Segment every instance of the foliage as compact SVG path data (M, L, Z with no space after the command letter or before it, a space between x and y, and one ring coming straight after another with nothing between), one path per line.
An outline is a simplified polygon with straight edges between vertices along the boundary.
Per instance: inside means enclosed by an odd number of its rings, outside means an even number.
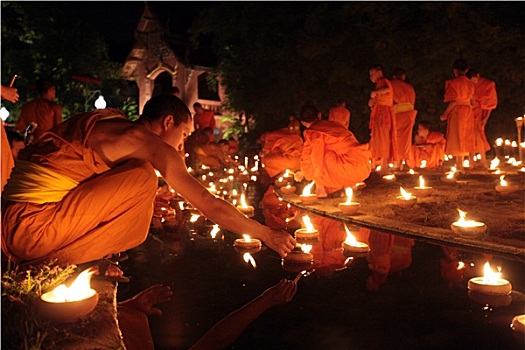
M128 97L123 101L122 106L120 109L128 116L129 120L134 121L138 119L139 118L138 109L138 104L135 99L131 98L132 97Z
M233 116L225 115L221 117L220 121L221 125L225 124L229 125L225 128L224 127L222 138L227 140L231 138L236 136L237 138L244 133L245 127L242 125L240 120Z
M190 30L194 43L212 38L214 52L218 57L219 64L216 70L224 82L231 106L257 118L257 126L263 131L284 126L288 113L299 110L304 103L315 103L325 115L338 98L344 98L351 112L351 129L362 143L369 139L367 99L373 86L368 77L368 68L377 63L383 64L388 78L396 67L408 69L408 79L416 87L418 119L427 119L444 131L447 125L438 119L446 107L443 101L445 81L453 77L452 64L457 57L463 57L484 76L496 81L500 101L487 126L488 139L493 139L495 134L513 136L513 118L524 113L525 76L516 73L525 71L525 47L521 44L525 39L523 27L513 23L507 24L501 19L511 16L518 19L523 16L510 12L521 8L512 4L428 2L413 4L393 2L318 2L280 3L269 6L265 3L249 2L232 5L222 2L202 12Z
M46 340L48 335L49 323L36 316L36 303L42 293L52 289L61 284L73 273L76 266L72 265L65 268L58 267L51 262L48 264L44 264L32 267L26 270L22 269L18 266L13 267L9 265L2 275L2 348L15 349L39 349Z

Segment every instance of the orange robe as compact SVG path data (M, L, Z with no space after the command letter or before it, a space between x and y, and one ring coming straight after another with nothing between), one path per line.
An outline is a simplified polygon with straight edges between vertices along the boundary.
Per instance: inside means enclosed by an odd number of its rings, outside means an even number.
M430 131L425 140L418 140L416 137L416 144L412 146L412 151L408 165L412 168L419 167L422 161L426 160L426 168L435 168L440 166L440 161L444 161L446 141L442 133L434 131Z
M207 127L209 127L213 130L215 130L216 126L215 117L215 112L212 110L202 110L204 111L200 114L196 114L194 117L195 128L196 130L203 129Z
M393 89L390 81L385 78L381 78L376 84L376 90L387 86L390 89L388 93L377 97L375 100L375 104L372 108L370 118L369 127L371 131L370 144L371 157L387 159L390 161L396 160L397 150L397 144L396 131L397 133L396 121L393 106Z
M412 142L412 134L417 112L414 107L416 96L413 86L403 81L403 80L396 79L391 81L394 94L393 98L394 104L394 110L396 122L397 152L397 159L409 160Z
M312 124L309 128L304 131L304 135L305 141L301 158L301 169L306 179L310 181L313 180L318 184L324 186L328 194L337 190L354 185L358 182L363 182L371 173L370 154L366 145L359 144L352 132L335 122L324 120L320 120Z
M94 125L102 118L127 118L121 111L114 109L105 109L77 115L47 132L36 142L20 152L19 159L37 164L78 182L77 186L72 189L59 201L40 204L25 202L7 201L2 207L2 252L17 263L37 263L57 259L57 264L77 264L99 259L109 254L117 253L139 245L146 239L152 217L153 207L158 181L153 168L150 164L137 161L129 161L110 168L104 161L102 157L86 146L86 141ZM5 188L8 189L15 176L15 170Z
M1 190L2 192L6 184L11 173L11 171L14 166L14 161L11 149L3 123L2 122L1 131L1 145L0 143L1 151Z
M471 152L475 152L475 133L474 118L472 110L471 101L474 95L474 84L465 76L460 76L453 79L446 81L444 99L444 103L455 102L456 104L449 113L447 117L446 146L445 151L447 155L458 156L464 156Z
M54 102L41 98L37 98L25 104L21 107L20 116L16 124L16 129L24 134L27 127L31 122L36 122L38 125L33 134L33 142L45 132L62 122L62 107Z
M496 108L498 101L495 83L494 81L480 77L477 84L475 84L474 98L475 102L473 109L474 116L475 130L476 135L475 140L476 148L477 152L485 152L491 149L485 133L485 126L492 110Z
M328 120L340 123L343 126L348 129L350 121L350 115L351 115L350 111L346 108L342 106L334 106L336 107L332 107L329 111L329 115Z
M287 169L294 171L300 169L300 162L303 146L303 140L298 133L287 128L284 128L264 133L260 138L262 144L261 157L261 161L268 174L272 178Z
M264 195L259 205L262 210L263 215L265 219L265 225L273 229L280 230L293 229L297 229L301 227L301 223L296 220L295 216L298 211L295 207L288 207L288 205L277 197L274 192L274 186L270 185Z

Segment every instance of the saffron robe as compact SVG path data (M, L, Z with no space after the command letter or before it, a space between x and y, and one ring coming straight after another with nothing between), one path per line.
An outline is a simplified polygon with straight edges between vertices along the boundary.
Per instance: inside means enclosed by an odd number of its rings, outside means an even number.
M380 78L376 84L376 90L385 87L389 87L389 92L375 98L375 103L372 107L369 124L369 129L371 130L370 149L372 157L386 159L390 161L396 160L397 150L397 139L396 135L397 129L395 115L393 107L393 89L390 81L385 78Z
M36 122L38 125L33 134L33 142L45 132L62 122L62 107L54 102L41 98L37 98L21 106L20 117L16 124L16 129L24 134L28 125L32 122Z
M293 131L287 128L284 128L267 132L260 136L260 141L262 142L261 157L261 161L268 174L272 178L287 169L294 171L300 169L300 162L303 146L303 140L298 132Z
M359 144L353 133L339 124L335 122L324 120L320 120L313 123L309 128L304 131L304 136L305 140L301 160L301 170L308 181L314 180L316 184L323 186L328 194L363 181L370 175L371 170L371 166L369 161L371 156L365 144Z
M2 192L10 176L12 169L14 166L14 161L11 148L9 142L3 123L1 125L1 145L0 143L1 151L1 190Z
M329 111L329 115L328 120L340 123L343 126L348 129L349 126L351 113L348 109L342 106L334 106L336 107L332 107Z
M434 131L430 131L424 140L416 136L416 143L412 146L410 159L408 163L411 168L420 167L422 161L426 160L426 168L435 168L440 166L440 162L444 161L446 141L442 133Z
M394 95L393 97L396 126L397 159L409 160L410 156L412 143L412 134L417 112L414 107L416 96L415 91L412 85L402 80L396 79L391 81Z
M447 155L458 156L464 156L471 152L475 152L475 132L474 118L471 103L474 93L474 84L465 76L460 76L453 79L446 81L444 99L444 103L455 102L456 104L449 112L447 118L446 147L445 151Z
M495 83L494 81L480 77L477 84L475 84L473 114L474 114L475 134L475 143L477 152L485 152L491 149L485 133L485 127L491 111L497 107L498 100Z
M153 168L149 163L130 161L117 165L112 168L105 164L101 156L86 146L91 130L99 120L113 117L127 119L123 113L115 109L105 109L76 115L47 132L35 143L22 150L19 155L19 160L32 162L78 182L77 186L69 191L61 200L42 204L2 199L7 202L2 206L2 251L10 258L18 263L39 263L57 259L58 264L78 264L94 260L135 247L146 239L152 217L154 200L158 181ZM14 172L5 188L13 184Z
M203 129L207 127L209 127L213 130L215 130L216 126L215 117L215 112L212 110L203 110L203 112L199 114L195 114L194 119L195 128L196 130Z

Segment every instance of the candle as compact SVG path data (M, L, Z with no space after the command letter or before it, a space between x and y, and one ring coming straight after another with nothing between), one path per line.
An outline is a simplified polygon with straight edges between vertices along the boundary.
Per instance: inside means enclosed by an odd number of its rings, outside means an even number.
M318 240L319 236L319 234L318 230L314 228L312 224L308 215L306 215L302 217L304 223L306 227L304 228L300 228L295 231L295 238L298 240Z
M502 194L509 194L514 192L518 190L518 185L516 184L508 184L506 180L504 179L505 175L501 175L500 177L500 181L495 187L496 191Z
M286 180L282 177L280 177L274 182L275 186L280 187L284 186L288 184L288 180Z
M311 264L313 261L313 256L310 252L312 248L312 245L302 244L298 244L283 260L283 262L291 264Z
M423 177L421 174L419 177L419 186L414 187L415 192L418 196L423 197L430 195L432 193L433 189L434 188L425 186L425 182Z
M460 235L470 237L476 237L482 234L486 231L486 226L484 223L471 220L465 220L466 215L467 213L458 209L457 209L459 213L460 217L458 221L452 223L451 228L454 232Z
M495 147L496 157L496 158L504 156L503 155L503 140L502 138L498 138L497 140L496 138L494 149Z
M294 194L296 190L296 187L289 184L287 186L283 187L281 187L281 192L284 194Z
M504 142L504 154L505 158L509 158L512 152L512 148L511 141L508 139L507 138Z
M412 196L412 194L407 192L402 188L404 187L400 187L401 196L397 196L396 198L396 202L400 207L405 208L409 208L413 206L413 205L417 203L417 198L416 196Z
M82 272L68 288L64 283L57 287L52 291L42 294L37 305L40 315L45 318L54 321L67 323L72 322L89 313L95 308L98 302L99 298L98 294L95 290L91 289L90 282L92 276L95 271L93 267Z
M219 225L215 224L214 223L212 230L211 229L210 234L211 238L215 239L217 236L217 235L220 231Z
M523 315L518 315L514 317L511 323L511 328L516 332L523 335L524 333L525 335L525 314L521 314Z
M456 171L456 167L451 167L451 171L446 173L447 175L443 177L441 177L441 181L449 183L455 183L456 181L455 175Z
M301 195L300 196L301 202L305 204L311 204L316 202L317 200L317 195L315 194L311 194L311 189L313 186L315 182L313 180L309 185L305 186Z
M241 203L238 207L237 205L237 209L247 216L251 218L254 214L254 207L250 205L247 205L245 197L245 193L241 194L240 201Z
M254 259L250 253L248 252L247 252L243 254L243 258L245 262L249 264L255 269L256 267L256 263Z
M348 228L345 223L345 225L344 225L347 236L345 240L342 244L342 245L344 252L353 253L367 253L371 250L370 249L369 245L363 242L358 242L355 237Z
M352 187L347 187L349 188L345 188L345 191L347 196L347 200L346 202L342 202L338 204L338 208L344 213L350 215L356 214L360 207L360 203L356 202L352 202L353 192Z
M468 283L468 289L472 291L485 294L498 295L506 295L512 292L512 284L507 280L501 278L501 273L498 269L498 272L494 272L491 268L489 262L486 262L484 266L484 277L479 277L471 278Z
M246 249L256 249L261 247L262 245L260 240L252 238L248 235L246 234L242 234L243 238L239 238L234 241L234 247Z
M395 174L387 174L389 175L385 175L381 178L386 182L394 182L396 181L396 177Z
M367 187L365 186L367 186L365 182L359 182L355 184L356 185L351 186L353 190L361 190L365 188Z

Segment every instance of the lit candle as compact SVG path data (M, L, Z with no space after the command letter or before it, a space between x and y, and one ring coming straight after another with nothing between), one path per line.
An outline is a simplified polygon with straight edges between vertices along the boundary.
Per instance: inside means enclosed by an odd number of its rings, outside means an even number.
M248 252L247 252L243 254L243 258L245 262L251 265L254 269L256 268L256 264L254 259L250 253Z
M363 242L358 242L355 237L348 228L346 224L344 225L347 236L346 239L342 244L342 246L345 252L354 253L367 253L371 250L370 249L369 245Z
M318 230L314 228L312 224L308 215L306 215L302 217L302 218L305 225L305 228L300 228L295 231L295 238L298 240L316 240L319 238L319 234Z
M248 235L246 234L242 234L243 238L239 238L234 241L234 247L249 249L260 248L262 244L260 240L252 238Z
M281 192L284 194L294 194L296 190L296 187L289 184L287 186L281 187Z
M495 158L491 160L489 169L492 171L496 171L494 170L498 169L498 167L500 163L500 161L498 157L495 157Z
M250 217L254 215L254 207L250 205L247 205L245 197L245 193L241 194L240 201L241 203L238 207L237 205L237 209L247 216Z
M360 203L356 202L352 202L353 192L352 188L350 187L344 189L347 196L347 200L346 202L342 202L338 204L338 208L344 213L350 215L356 214L360 207Z
M489 262L486 262L484 266L484 277L479 277L471 278L468 283L468 289L472 291L485 294L498 295L506 295L512 292L512 284L507 280L501 278L501 273L498 269L498 272L494 272L491 268Z
M309 185L305 186L301 195L299 196L303 204L311 204L317 201L317 195L315 194L311 194L311 190L315 182L313 180Z
M285 180L284 177L279 177L275 182L275 186L280 187L284 186L288 184L288 180Z
M212 230L211 229L210 234L211 238L215 239L217 236L217 235L220 231L219 225L215 224L214 223Z
M511 141L508 139L507 138L504 142L504 154L505 158L509 158L510 157L512 152L512 148Z
M504 156L503 153L503 140L502 138L498 138L497 140L496 138L494 149L495 147L496 157L496 158Z
M388 182L394 182L396 181L396 177L395 174L387 174L389 175L385 175L381 178L385 181Z
M97 292L91 288L90 283L91 278L95 270L93 267L82 272L68 288L65 284L60 285L53 290L41 295L40 301L37 305L40 314L44 317L50 320L62 322L72 322L82 316L86 315L94 309L98 302L99 297Z
M451 171L446 173L447 175L441 177L441 181L449 183L455 183L456 181L455 175L456 169L456 167L451 167Z
M313 256L310 252L312 248L312 245L302 244L298 244L295 249L290 252L283 260L283 263L296 264L311 264L313 261Z
M466 215L467 213L458 209L457 209L459 213L460 217L458 221L451 223L451 229L457 234L469 237L474 237L478 236L482 234L486 231L486 226L484 223L471 220L465 220Z
M424 197L429 195L432 193L433 189L434 188L425 186L425 182L423 177L421 174L419 177L419 186L414 187L415 193L419 196Z
M502 194L509 194L514 192L518 190L518 185L516 184L508 184L506 180L504 179L505 175L501 175L500 178L500 182L495 186L496 191Z
M525 334L525 314L521 314L523 315L518 315L514 317L511 323L511 329L512 329L516 332L522 335Z
M400 187L401 196L397 196L396 199L396 204L404 208L408 208L413 206L413 205L417 203L417 197L412 195L412 194L407 192L402 188L404 187Z

